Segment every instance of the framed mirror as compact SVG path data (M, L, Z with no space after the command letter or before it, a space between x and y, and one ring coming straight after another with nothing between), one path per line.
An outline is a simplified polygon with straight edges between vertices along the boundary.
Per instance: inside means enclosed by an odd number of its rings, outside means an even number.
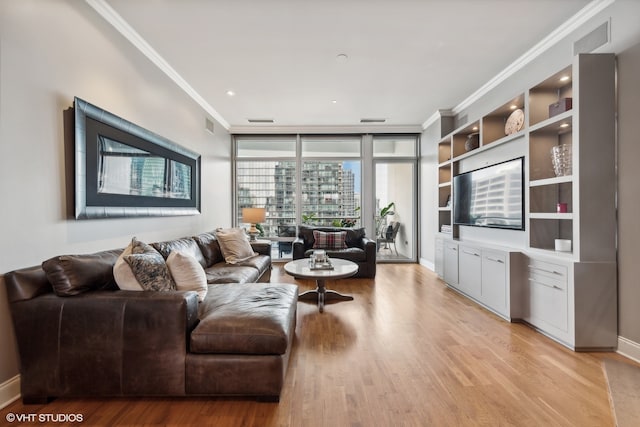
M200 213L200 155L176 144L158 135L76 97L74 101L75 139L75 219L123 217L193 215Z

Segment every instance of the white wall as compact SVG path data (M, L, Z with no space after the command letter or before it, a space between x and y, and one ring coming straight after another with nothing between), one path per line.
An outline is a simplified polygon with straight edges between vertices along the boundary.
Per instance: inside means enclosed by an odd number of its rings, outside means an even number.
M143 240L156 241L188 235L231 224L230 136L218 122L213 135L205 131L205 113L171 81L105 22L84 1L66 0L3 0L0 4L0 201L0 273L37 264L52 256L67 253L86 253L125 246L134 235ZM65 164L63 111L72 106L74 95L81 98L201 154L202 158L202 215L182 217L94 220L77 221L66 217L66 195L65 168L73 166ZM0 292L0 330L2 345L0 352L0 384L19 373L4 286Z

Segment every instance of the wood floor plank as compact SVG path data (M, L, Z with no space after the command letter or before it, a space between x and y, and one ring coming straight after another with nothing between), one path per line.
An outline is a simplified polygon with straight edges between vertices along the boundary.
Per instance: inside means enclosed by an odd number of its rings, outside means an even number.
M299 303L296 336L280 403L267 403L241 398L207 398L57 399L47 405L24 406L19 401L2 410L2 421L6 413L81 413L84 425L277 426L545 426L614 426L601 362L603 358L623 359L615 353L574 353L523 324L507 322L451 290L431 272L419 264L379 264L376 279L348 279L327 282L328 287L355 297L353 301L328 303L323 314L311 303ZM302 291L316 287L312 281L295 279L285 274L281 265L275 265L271 281L297 283Z

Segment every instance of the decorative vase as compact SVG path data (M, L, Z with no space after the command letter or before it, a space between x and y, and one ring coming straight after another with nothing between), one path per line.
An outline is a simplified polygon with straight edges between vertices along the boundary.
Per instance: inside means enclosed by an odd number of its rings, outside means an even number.
M478 148L479 146L479 133L478 132L469 134L465 143L465 150L468 152Z
M568 143L569 144L562 144L552 147L551 152L551 156L553 168L555 173L556 177L572 175L572 144Z

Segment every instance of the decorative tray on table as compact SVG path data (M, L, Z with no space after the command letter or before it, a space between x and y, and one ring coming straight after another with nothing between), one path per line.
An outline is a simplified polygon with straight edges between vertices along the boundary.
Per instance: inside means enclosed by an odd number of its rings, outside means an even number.
M310 270L333 270L334 268L331 262L313 263L310 262L309 265Z

